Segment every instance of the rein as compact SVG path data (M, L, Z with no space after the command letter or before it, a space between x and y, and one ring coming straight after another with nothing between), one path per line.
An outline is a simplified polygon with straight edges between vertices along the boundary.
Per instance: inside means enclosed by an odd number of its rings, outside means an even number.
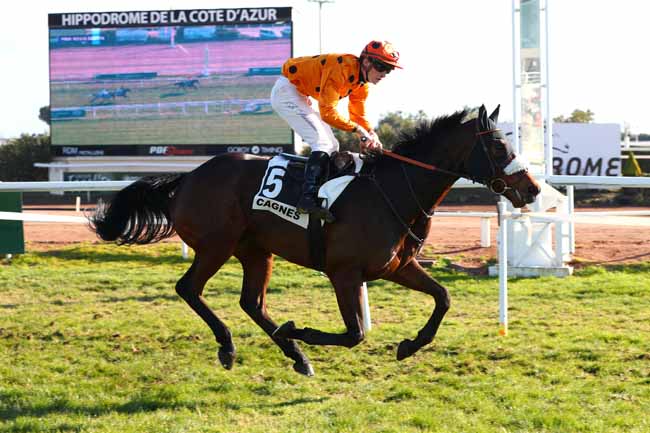
M382 154L409 164L432 171L436 171L460 177L465 177L459 173L440 168L433 165L427 164L417 160L410 158L404 156L393 152L388 150L381 150L381 154ZM475 135L477 137L499 131L499 128L489 130L476 132Z

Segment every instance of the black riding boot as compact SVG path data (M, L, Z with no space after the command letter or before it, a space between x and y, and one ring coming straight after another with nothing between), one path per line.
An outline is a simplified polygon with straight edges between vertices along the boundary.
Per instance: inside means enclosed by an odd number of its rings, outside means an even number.
M327 168L329 161L329 156L326 152L318 151L313 151L306 164L305 171L305 180L303 186L302 195L297 204L297 210L301 213L307 213L317 218L322 219L329 223L334 222L334 217L328 210L321 207L317 196L319 188L325 180Z

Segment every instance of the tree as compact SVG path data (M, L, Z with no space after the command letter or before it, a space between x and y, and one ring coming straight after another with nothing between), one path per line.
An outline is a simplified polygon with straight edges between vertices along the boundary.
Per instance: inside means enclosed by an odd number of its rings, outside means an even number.
M411 131L415 128L418 123L429 120L425 112L420 110L414 114L405 114L401 111L388 112L380 119L375 129L385 149L392 149L397 142L402 132ZM347 150L357 152L359 151L357 134L349 133L335 129L334 134L340 144L340 151Z
M34 167L34 162L47 162L51 161L50 147L50 136L46 134L23 134L18 138L12 139L6 144L0 147L0 181L40 181L49 179L47 169Z
M569 117L564 117L566 116L561 115L552 119L554 122L563 123L589 123L593 121L594 113L588 109L585 111L579 109L575 109Z
M48 105L49 106L44 106L39 109L39 119L46 123L47 123L49 127L51 124L51 115L50 106Z

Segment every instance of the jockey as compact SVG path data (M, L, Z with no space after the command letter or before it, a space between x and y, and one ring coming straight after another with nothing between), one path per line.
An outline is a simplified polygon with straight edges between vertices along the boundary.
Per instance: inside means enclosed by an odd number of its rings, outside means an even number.
M276 82L271 93L271 104L274 109L310 147L312 151L305 168L305 180L301 197L297 205L298 212L307 213L323 219L329 216L327 210L319 207L317 193L324 179L330 154L339 149L339 144L330 127L358 134L362 151L373 150L381 150L382 145L366 117L365 104L368 95L369 83L376 84L395 68L402 68L399 64L399 54L388 41L372 41L365 46L359 57L349 54L325 54L308 57L291 58L285 62L282 68L282 76ZM349 120L342 117L336 109L339 100L349 96ZM320 116L312 107L310 97L318 101Z

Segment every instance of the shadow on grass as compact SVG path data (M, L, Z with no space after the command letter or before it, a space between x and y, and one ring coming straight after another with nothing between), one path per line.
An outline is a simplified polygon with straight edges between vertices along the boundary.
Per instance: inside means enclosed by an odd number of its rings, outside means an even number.
M619 272L629 274L650 273L650 262L630 264L612 264L609 262L600 263L594 262L580 262L580 269L576 271L576 275L589 275L600 272L601 270L605 270L608 272Z
M327 397L321 397L319 398L298 398L291 400L274 403L264 403L252 405L252 407L259 408L277 408L294 406L303 404L316 403L321 403L330 399Z
M44 404L40 403L31 405L24 401L26 397L20 398L20 404L3 404L0 410L0 419L6 421L14 420L21 417L40 418L50 415L72 414L96 417L111 413L130 414L153 412L159 410L196 409L197 401L179 401L164 394L153 393L139 396L121 404L112 403L100 404L80 404L71 402L66 399L59 398ZM0 391L0 400L4 400L9 397L16 397L15 393Z
M112 403L102 404L83 404L73 403L65 399L56 399L50 403L30 405L24 401L25 397L16 395L16 393L0 391L0 400L12 400L16 401L16 397L21 400L19 404L5 404L0 410L0 419L7 421L15 420L22 417L35 418L41 418L51 415L60 415L69 414L82 415L90 417L97 417L112 413L116 413L129 415L133 414L154 412L160 410L196 409L198 402L194 401L180 401L163 393L159 394L155 393L143 395L132 399L125 403L119 404ZM281 408L313 403L321 403L329 399L329 397L321 397L319 398L300 398L272 403L262 403L247 405L252 408Z
M176 255L171 254L167 255L154 256L149 252L145 251L136 253L130 252L119 253L107 251L91 251L81 247L75 248L34 253L34 254L44 257L54 257L66 260L81 260L100 263L113 262L130 262L146 264L185 264L189 267L191 261L182 257L180 252Z
M169 289L174 293L167 294L151 295L129 296L120 297L118 296L104 297L98 301L101 302L106 303L127 302L131 301L144 302L150 302L161 301L159 300L175 302L183 299L175 293L173 286Z

